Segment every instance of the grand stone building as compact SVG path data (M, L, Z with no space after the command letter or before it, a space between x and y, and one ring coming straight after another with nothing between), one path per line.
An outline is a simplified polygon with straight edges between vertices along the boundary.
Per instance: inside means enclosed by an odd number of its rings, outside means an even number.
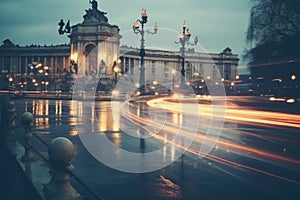
M119 30L118 26L109 24L105 12L98 10L96 1L92 1L92 9L86 10L86 14L83 16L84 20L83 23L80 23L72 27L72 31L70 35L70 48L71 52L70 57L71 61L79 64L80 68L79 70L80 74L89 75L100 75L100 73L104 73L111 74L113 73L112 67L114 62L118 59L119 53L120 39ZM105 68L100 70L100 67Z
M115 75L114 68L117 62L119 69L118 76L126 75L132 77L132 81L136 81L139 74L140 60L139 49L126 46L120 46L120 41L122 37L119 33L119 27L109 23L105 12L98 10L96 1L94 0L90 9L86 10L83 22L72 26L69 36L70 44L43 46L39 45L19 46L8 39L4 40L0 48L0 72L5 73L9 76L19 77L38 74L40 73L55 81L55 89L59 89L59 83L66 74L73 74L78 77L82 76L101 77L105 77L109 79L113 79ZM209 79L213 80L218 79L227 82L233 81L237 73L237 68L239 59L237 54L233 54L231 49L228 47L219 53L201 53L197 52L193 49L187 49L185 55L186 80ZM145 79L147 82L157 80L169 79L174 75L170 72L175 69L180 73L181 65L181 58L178 50L171 51L153 50L146 50L145 63ZM21 84L16 82L15 85ZM50 81L50 85L54 81Z
M220 53L203 53L195 52L194 49L188 49L185 53L185 76L187 80L204 79L210 79L215 80L218 78L222 77L224 81L233 81L237 73L237 68L239 60L237 54L232 54L232 50L227 47ZM156 79L161 80L165 78L170 78L172 69L175 69L178 73L181 69L181 58L178 51L146 50L145 67L146 65L145 75L146 79L151 81ZM130 48L126 46L121 46L120 50L121 66L122 71L126 72L130 75L138 75L139 73L140 60L139 55L139 49L135 48Z

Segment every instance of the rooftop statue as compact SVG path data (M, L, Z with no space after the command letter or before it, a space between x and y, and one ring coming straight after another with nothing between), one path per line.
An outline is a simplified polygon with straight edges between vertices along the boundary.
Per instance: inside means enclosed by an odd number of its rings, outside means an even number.
M70 33L71 31L70 20L68 20L67 25L66 23L66 27L64 22L62 18L58 24L59 26L58 32L60 36L61 35L65 33Z
M85 10L86 12L87 13L83 16L84 18L84 22L82 23L108 23L108 20L106 16L104 16L108 13L98 10L98 2L95 0L93 0L91 1L90 2L92 6L92 9Z
M98 8L97 9L98 5L98 4L96 0L90 1L91 5L92 3L92 8L93 10L97 10Z

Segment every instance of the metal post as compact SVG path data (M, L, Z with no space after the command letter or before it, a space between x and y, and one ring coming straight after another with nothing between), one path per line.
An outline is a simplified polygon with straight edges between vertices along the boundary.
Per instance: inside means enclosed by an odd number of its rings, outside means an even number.
M172 81L172 89L174 92L174 73L176 72L172 73L173 74Z
M194 40L194 44L192 44L189 40L191 36L191 34L186 26L185 21L184 24L182 26L182 35L180 32L179 38L179 42L177 42L175 41L176 44L181 44L180 50L181 58L181 86L184 86L185 82L185 45L196 45L198 41L197 35Z
M117 72L115 72L115 87L117 84Z
M115 72L115 76L114 78L115 80L114 79L115 87L117 85L118 71L119 71L118 68L117 63L118 62L114 61L113 68L114 74Z
M181 40L181 50L180 48L181 52L182 61L181 64L181 85L184 85L185 81L185 51L186 35L186 27L184 26L182 27L183 29L182 35L183 33L183 38Z
M142 96L145 92L145 69L144 64L145 50L144 41L145 43L144 36L144 23L142 23L141 34L141 44L140 55L141 59L140 74L140 93Z
M147 22L147 19L148 17L145 9L142 9L142 14L141 12L142 17L135 22L133 26L134 33L139 34L141 34L141 43L140 50L139 54L141 58L140 73L139 88L140 86L140 95L143 95L145 92L145 73L144 58L146 54L145 51L145 47L144 43L145 41L144 36L145 32L149 34L156 34L158 29L158 27L156 23L154 26L154 32L152 32L148 30L145 31L144 28L144 24L148 23ZM141 29L140 27L141 24Z
M48 150L50 166L50 173L52 177L49 183L44 186L43 190L45 198L51 200L81 200L83 199L77 191L73 187L70 182L71 174L74 169L73 165L71 164L71 160L75 153L75 149L73 143L68 139L64 137L59 137L52 140L49 146Z
M185 82L185 46L184 44L185 42L180 43L182 44L181 51L181 59L182 57L181 66L181 84L183 85Z

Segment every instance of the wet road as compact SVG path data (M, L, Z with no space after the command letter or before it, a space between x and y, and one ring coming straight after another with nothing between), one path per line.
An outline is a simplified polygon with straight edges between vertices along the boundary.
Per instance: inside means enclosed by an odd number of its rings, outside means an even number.
M151 101L139 103L130 103L102 101L102 102L59 100L17 100L18 114L28 110L34 114L36 127L34 131L44 140L48 143L55 137L65 136L71 139L76 145L77 153L73 160L76 174L87 184L104 199L236 199L300 199L300 123L299 114L293 114L265 111L236 105L231 102L227 102L225 111L218 108L216 112L210 104L197 104L192 100L184 101L180 104L169 99L162 98ZM35 141L37 147L42 154L46 154L47 149ZM84 189L77 185L80 190L92 199ZM104 143L106 137L114 145ZM146 167L137 166L144 162L148 162ZM143 170L151 172L147 173L137 173ZM128 156L126 152L135 152ZM158 153L151 157L151 152Z

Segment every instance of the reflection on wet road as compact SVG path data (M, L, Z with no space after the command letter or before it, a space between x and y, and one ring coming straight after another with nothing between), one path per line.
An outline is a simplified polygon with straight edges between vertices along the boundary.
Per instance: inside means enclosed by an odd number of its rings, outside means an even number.
M226 116L219 112L212 112L212 105L199 103L195 113L194 106L190 101L184 102L186 106L190 106L194 109L182 109L181 105L167 98L152 99L146 103L99 102L56 100L18 100L18 112L29 111L35 115L35 132L48 142L53 138L59 136L66 136L72 139L77 148L77 154L73 161L79 176L105 199L224 199L285 199L290 198L295 199L300 197L300 129L299 115L266 111L230 104L226 104ZM131 174L117 171L106 166L93 158L86 150L79 139L78 134L105 134L110 141L119 148L134 152L151 152L157 150L161 151L164 159L171 159L173 163L164 168L153 172L142 174ZM207 130L219 127L211 127L210 119L218 120L226 120L219 136L207 134ZM207 154L203 154L201 147L208 144L212 145L211 151ZM184 151L184 155L176 159ZM185 141L189 147L185 144L180 142Z

